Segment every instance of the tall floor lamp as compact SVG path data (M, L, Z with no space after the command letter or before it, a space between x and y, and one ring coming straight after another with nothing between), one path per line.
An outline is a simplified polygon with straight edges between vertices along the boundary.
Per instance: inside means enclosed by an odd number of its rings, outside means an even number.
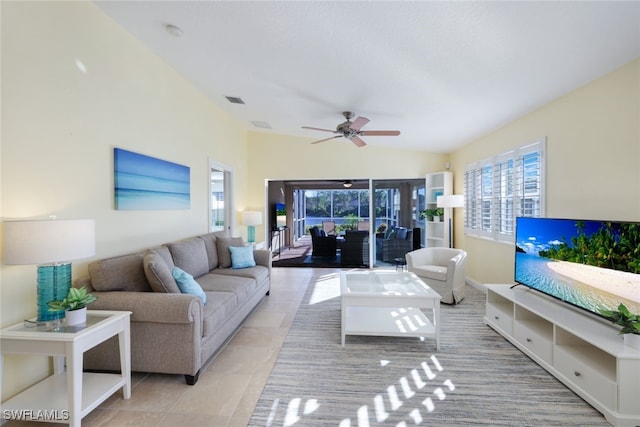
M464 195L444 195L437 197L436 202L438 208L445 208L449 209L449 248L453 248L452 233L452 209L455 208L464 207Z
M262 216L261 212L257 211L243 211L242 214L242 223L248 227L248 242L253 244L255 241L255 226L262 224Z
M42 324L64 318L64 311L49 312L48 302L65 298L72 284L71 260L85 258L95 255L95 220L90 220L30 220L8 221L3 222L3 263L8 264L21 265L38 264L37 283L37 323Z

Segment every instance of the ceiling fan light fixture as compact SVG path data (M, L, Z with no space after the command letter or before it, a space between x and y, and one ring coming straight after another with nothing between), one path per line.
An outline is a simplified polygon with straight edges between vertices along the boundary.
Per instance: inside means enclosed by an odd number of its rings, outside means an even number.
M353 121L350 120L355 114L346 110L343 114L347 121L338 125L335 130L326 129L308 126L302 126L303 129L309 129L333 133L337 136L321 139L310 143L314 144L330 140L336 138L344 138L353 143L358 147L364 147L367 143L360 137L365 135L370 136L395 136L400 135L400 131L394 130L385 130L365 131L361 128L371 121L364 117L358 117Z

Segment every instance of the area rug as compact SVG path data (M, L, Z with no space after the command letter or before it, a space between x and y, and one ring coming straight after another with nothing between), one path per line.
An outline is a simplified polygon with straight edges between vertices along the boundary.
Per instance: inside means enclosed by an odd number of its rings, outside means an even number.
M345 348L340 345L340 322L339 277L321 276L310 285L251 418L249 426L409 426L418 425L441 426L472 425L512 426L609 426L603 416L499 335L483 323L484 293L467 286L467 297L456 306L441 305L441 347L436 351L434 341L429 339L348 336Z
M293 248L294 254L289 254L288 250L282 251L282 258L278 255L273 256L272 267L291 267L314 268L358 268L363 267L363 265L357 264L342 263L341 253L338 251L335 257L330 257L314 256L308 252L312 249L309 247L306 252L297 248Z

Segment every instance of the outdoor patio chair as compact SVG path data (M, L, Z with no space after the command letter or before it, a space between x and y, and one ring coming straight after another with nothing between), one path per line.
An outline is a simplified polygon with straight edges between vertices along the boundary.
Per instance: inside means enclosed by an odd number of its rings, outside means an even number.
M336 257L337 243L335 236L327 236L325 232L314 225L309 231L312 239L312 256L315 257L321 256L324 257Z
M322 221L322 229L326 234L327 235L335 235L336 233L336 225L335 221Z

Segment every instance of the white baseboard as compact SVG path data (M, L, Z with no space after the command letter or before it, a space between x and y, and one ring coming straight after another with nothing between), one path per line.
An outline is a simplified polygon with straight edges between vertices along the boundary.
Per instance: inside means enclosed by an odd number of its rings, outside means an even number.
M486 293L486 286L483 284L473 279L466 277L465 279L465 283L474 288Z

